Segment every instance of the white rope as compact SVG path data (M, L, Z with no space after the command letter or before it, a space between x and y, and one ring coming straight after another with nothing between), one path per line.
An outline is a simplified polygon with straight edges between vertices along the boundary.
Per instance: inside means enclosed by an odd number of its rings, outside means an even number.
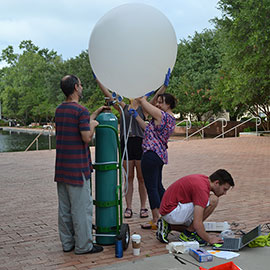
M122 155L121 166L125 181L125 184L123 188L123 193L124 197L127 193L128 191L128 175L129 171L128 154L127 148L128 138L129 137L128 135L130 131L132 122L132 117L130 117L130 121L129 125L128 132L126 132L126 121L124 112L122 107L120 106L122 105L118 105L120 109L122 114L123 126L124 147L124 149ZM124 158L126 155L126 171L123 165L124 163Z

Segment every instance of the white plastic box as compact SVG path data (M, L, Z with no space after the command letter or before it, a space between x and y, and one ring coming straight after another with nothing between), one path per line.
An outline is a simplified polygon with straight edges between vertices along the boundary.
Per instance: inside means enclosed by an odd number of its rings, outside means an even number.
M199 243L196 241L183 242L179 241L180 242L170 242L166 247L168 251L169 249L169 253L180 253L185 254L183 253L188 253L190 248L195 249L199 249Z
M229 223L225 221L226 222L205 222L203 223L206 231L213 231L217 232L221 231L220 232L230 229L230 227Z

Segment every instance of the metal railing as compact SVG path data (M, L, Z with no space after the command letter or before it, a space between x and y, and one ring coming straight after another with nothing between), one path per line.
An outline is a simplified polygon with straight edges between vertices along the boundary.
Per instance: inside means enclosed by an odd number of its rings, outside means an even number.
M188 129L190 129L192 125L190 120L186 119L185 119L181 121L176 124L176 126L179 126L181 123L186 122L186 137L188 137Z
M36 150L39 150L39 147L38 140L41 135L45 133L46 129L47 130L49 131L48 138L49 150L51 150L51 141L52 129L53 129L51 125L45 125L42 130L35 138L26 149L25 152L29 150L34 143L36 142Z
M218 121L222 121L222 132L221 136L224 132L224 129L227 125L227 120L224 118L220 118L216 119L216 120L201 128L195 132L187 136L186 137L184 140L188 140L191 137L201 132L201 137L204 138L204 129L207 128L213 124ZM223 137L224 139L224 134Z
M229 132L233 130L235 130L235 137L237 137L237 128L242 125L254 119L256 119L256 134L258 137L258 127L261 123L261 118L259 117L253 117L249 119L248 119L245 121L235 126L219 135L214 138L215 139L219 138L221 135L224 139L224 135Z

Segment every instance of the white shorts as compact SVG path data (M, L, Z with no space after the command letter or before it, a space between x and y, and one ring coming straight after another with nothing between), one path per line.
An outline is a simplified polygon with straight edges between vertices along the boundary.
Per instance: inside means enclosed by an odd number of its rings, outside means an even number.
M170 224L175 225L182 225L189 226L193 221L194 206L192 202L188 203L182 204L179 202L176 208L172 211L166 215L162 216L163 219ZM207 206L208 206L210 202L208 200Z
M193 219L194 206L192 202L190 203L182 204L179 202L176 208L172 211L164 216L163 217L164 220L170 224L175 225L184 225L188 226L192 223Z

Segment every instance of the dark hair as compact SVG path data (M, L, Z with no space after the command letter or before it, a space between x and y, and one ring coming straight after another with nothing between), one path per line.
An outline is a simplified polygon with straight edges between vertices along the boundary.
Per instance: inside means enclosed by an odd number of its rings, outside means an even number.
M65 95L67 97L73 94L75 87L76 83L78 86L79 82L79 78L74 75L67 75L62 78L60 83L60 87Z
M223 169L220 169L216 171L211 175L209 177L210 181L213 182L217 180L218 180L220 185L227 183L231 186L233 187L234 185L234 181L230 173Z
M161 97L163 102L164 100L166 104L170 105L171 110L172 109L175 108L176 104L176 100L174 96L168 93L162 93L164 94L159 94L157 98L160 97Z

